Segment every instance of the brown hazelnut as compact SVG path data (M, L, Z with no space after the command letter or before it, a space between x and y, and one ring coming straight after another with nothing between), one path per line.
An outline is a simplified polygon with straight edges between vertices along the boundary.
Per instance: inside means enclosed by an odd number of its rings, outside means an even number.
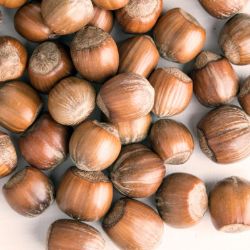
M194 148L194 143L193 138L191 133L185 125L179 122L173 120L167 119L163 119L157 121L153 126L151 130L150 137L154 151L161 157L165 164L174 164L176 165L185 163L190 157L193 152Z
M147 250L156 248L163 236L164 226L163 222L158 214L149 206L141 202L135 200L129 199L120 199L115 203L113 207L109 212L104 219L102 224L105 231L108 235L121 249L132 250L139 249L143 249Z
M206 106L219 106L223 104L231 102L233 98L235 98L238 92L239 88L239 80L237 75L229 61L227 59L208 51L202 51L196 59L195 68L191 75L194 85L194 91L200 103Z
M89 25L94 26L100 28L106 32L111 32L112 28L113 28L113 24L114 20L112 11L103 9L96 6L94 6L94 15L92 19L88 24Z
M244 6L247 2L249 0L236 0L238 1L232 0L215 0L217 1L211 0L200 0L200 2L204 8L205 8L208 13L217 18L224 19L229 17L233 15L238 13Z
M20 8L16 13L14 19L14 23L16 31L25 38L31 41L36 42L41 42L54 37L54 34L44 22L41 15L41 4L37 2L32 2L34 3L29 3Z
M57 0L43 0L41 6L42 16L45 22L50 28L53 32L60 35L64 35L76 32L77 31L90 22L93 16L94 12L93 6L91 0L63 0L65 1Z
M178 228L186 228L192 226L200 221L204 215L207 209L208 204L208 200L205 186L202 180L192 175L184 173L175 173L166 177L163 182L156 194L156 205L159 212L162 218L165 222L171 226Z
M121 142L124 145L143 141L147 137L150 127L152 120L151 116L150 114L146 115L146 116L132 120L121 122L113 123L118 130Z
M244 83L240 91L239 96L239 101L242 107L246 113L250 116L250 77L248 77Z
M16 167L17 163L17 154L15 148L11 139L9 135L1 131L0 132L0 178L4 177L8 175L14 171Z
M110 10L120 9L121 8L128 4L129 0L93 0L94 4L95 4L101 8L103 9Z
M48 177L43 173L37 169L32 167L26 167L26 168L18 172L10 178L8 182L3 186L3 193L7 201L13 210L24 216L31 217L37 216L44 212L51 204L54 199L54 188L52 183Z
M183 10L179 8L175 8L168 11L165 15L160 18L153 31L156 44L162 57L168 60L180 63L186 63L190 61L195 58L204 46L206 39L206 31L193 16Z
M50 226L48 234L48 238L47 249L50 250L67 250L71 249L78 250L88 249L99 250L103 250L105 247L105 242L99 231L93 227L87 224L72 220L61 219L56 221Z
M163 0L130 0L127 5L120 9L116 11L116 18L118 22L121 26L124 31L128 33L145 33L151 30L157 21L159 17L161 14L163 7Z
M229 233L233 233L245 231L250 229L250 209L249 211L250 203L250 182L244 179L237 177L233 176L225 179L217 183L210 193L209 202L209 206L211 218L214 225L218 230Z
M20 7L28 1L26 0L0 0L0 6L2 5L3 7L10 8L18 8Z
M45 114L39 118L31 128L26 131L26 133L21 136L19 140L19 145L21 153L27 162L33 166L43 170L47 170L55 167L62 163L66 159L68 151L68 129L62 125L55 122L48 114Z
M166 170L163 162L158 155L157 155L145 146L141 144L133 144L127 146L123 148L119 157L113 167L111 173L111 178L112 182L117 190L123 194L129 197L134 198L141 198L148 197L152 195L156 192L160 185L165 175Z
M226 22L221 32L219 39L219 44L225 55L229 59L231 63L239 65L245 65L250 64L250 48L249 44L250 38L250 28L249 30L250 22L250 15L246 14L237 14Z
M56 200L58 205L61 210L67 214L75 219L79 220L90 221L97 221L106 214L110 207L112 202L113 194L113 189L112 184L106 176L101 172L88 172L79 170L75 167L71 167L65 174L60 183L59 187L57 191Z
M153 72L150 77L149 81L155 90L155 100L154 107L152 111L156 116L161 117L169 117L180 113L186 109L190 102L192 98L193 88L193 83L191 79L184 73L180 70L176 68L159 68Z
M90 83L82 79L75 77L69 77L60 81L50 92L48 98L48 108L50 113L54 120L61 124L71 126L77 125L86 119L91 113L95 107L95 96L96 98L95 90Z
M112 78L103 85L102 86L99 93L97 97L97 104L98 106L106 116L109 119L113 122L129 121L135 119L142 117L146 115L152 110L154 103L154 89L150 84L147 79L139 75L132 73L124 73L116 76Z
M201 119L197 126L199 138L200 146L204 154L208 157L215 162L225 164L236 162L250 155L250 120L248 116L239 107L231 105L225 105L211 111Z
M6 81L13 80L21 77L24 73L26 67L27 61L27 56L28 58L27 52L24 46L16 39L11 37L5 36L0 36L0 83Z
M115 75L118 69L119 63L119 55L117 46L110 34L106 32L99 28L92 26L87 26L79 31L75 36L71 44L71 54L73 62L76 68L83 77L88 80L92 81L101 82Z
M38 90L42 92L47 92L60 80L65 77L69 76L73 71L73 65L69 54L64 46L58 43L48 41L41 44L34 50L32 55L29 61L28 70L29 75L32 86Z
M157 65L160 57L157 49L151 37L146 35L142 35L126 39L119 48L120 62L119 69L119 73L132 72L143 76L148 78L149 75Z
M13 132L17 133L24 132L34 122L42 107L42 103L40 98L36 91L28 85L22 82L16 81L12 81L0 86L0 125Z
M120 152L121 148L121 143L119 137L118 131L113 125L106 123L101 123L97 121L86 121L79 125L74 132L70 140L69 148L70 152L70 156L75 163L78 168L87 171L99 171L104 169L110 166L117 158Z

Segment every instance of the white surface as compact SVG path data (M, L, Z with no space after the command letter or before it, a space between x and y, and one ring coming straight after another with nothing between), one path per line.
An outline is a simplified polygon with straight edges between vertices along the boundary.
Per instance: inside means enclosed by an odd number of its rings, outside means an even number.
M55 220L68 217L60 211L55 203L41 215L32 219L23 217L14 212L8 205L0 192L0 250L42 250L46 249L46 236L49 225ZM227 234L216 231L212 225L208 212L198 225L188 229L176 229L166 226L166 231L161 249L178 250L209 250L213 249L242 250L250 250L250 231L238 234ZM206 183L208 190L219 180L225 177L235 175L250 179L250 158L231 165L217 165L204 156L199 148L196 133L196 125L200 119L208 110L197 102L194 96L192 102L186 111L174 119L185 123L190 129L195 137L196 146L195 151L190 160L185 164L181 166L168 166L167 170L167 174L178 171L191 173L203 179ZM207 42L205 48L216 52L220 52L217 43L219 32L225 21L218 20L208 15L199 4L197 0L164 0L164 12L170 8L181 7L196 17L199 21L207 30ZM14 30L12 21L14 11L4 11L4 22L0 27L0 35L11 35L19 38L24 41ZM49 174L56 183L67 168L73 164L69 159L62 165ZM250 65L242 67L235 67L241 79L245 79L250 73ZM183 66L171 63L161 59L159 66L177 66L189 72L191 64ZM108 239L104 232L101 230L100 223L91 223L100 230L107 241L107 249L117 249ZM123 34L117 30L117 24L113 32L113 34L118 42L129 36ZM27 164L20 159L18 170ZM151 198L145 201L154 207L154 199ZM0 188L7 181L9 177L0 180ZM244 10L250 12L250 5ZM31 48L35 46L24 42Z

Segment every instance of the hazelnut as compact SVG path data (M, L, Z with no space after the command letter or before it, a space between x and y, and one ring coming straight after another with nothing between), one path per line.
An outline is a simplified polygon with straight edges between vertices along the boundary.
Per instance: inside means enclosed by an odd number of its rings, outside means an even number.
M101 8L103 9L110 10L120 9L121 8L128 4L129 0L93 0L94 4L95 4Z
M242 107L247 114L250 115L250 77L248 77L244 83L240 91L239 96L239 101Z
M162 218L165 222L171 226L179 228L186 228L191 226L197 223L201 220L205 213L207 209L208 201L205 184L198 178L192 175L184 173L176 173L170 175L165 178L156 195L156 205L159 212Z
M79 220L90 221L97 221L106 214L110 207L112 202L113 194L113 188L112 184L106 176L101 172L88 172L79 170L75 167L71 167L71 168L67 170L60 183L59 187L57 191L56 198L57 203L60 209L67 214L75 219Z

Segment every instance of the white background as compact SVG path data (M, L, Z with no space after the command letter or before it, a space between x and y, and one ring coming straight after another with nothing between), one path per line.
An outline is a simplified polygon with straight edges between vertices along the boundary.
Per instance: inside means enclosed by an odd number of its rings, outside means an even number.
M46 236L49 225L57 219L66 218L68 217L60 211L55 203L41 215L35 218L27 218L17 214L10 208L4 199L2 193L0 193L0 250L41 250L46 249ZM189 229L174 229L166 225L163 243L159 249L180 250L209 250L213 249L242 250L250 250L250 231L238 234L227 234L216 231L213 226L210 220L208 212L199 224ZM194 96L193 99L187 110L173 118L186 124L192 132L195 138L196 147L194 153L189 161L185 164L181 166L167 166L167 174L178 171L191 173L203 179L206 183L208 190L220 179L234 175L243 177L250 180L250 158L244 160L235 164L227 165L217 165L204 156L199 148L196 133L196 125L202 116L209 110L198 103ZM208 15L202 8L197 0L164 0L164 12L171 8L180 7L192 14L207 29L207 40L205 49L220 53L217 43L219 33L225 21L218 20ZM11 35L20 39L24 42L31 52L35 45L25 42L15 31L13 25L13 15L15 11L11 10L6 11L2 8L4 15L4 21L0 26L0 35ZM68 167L72 165L69 159L62 165L57 168L49 174L57 185L61 176ZM193 63L186 65L179 65L171 63L161 59L158 66L176 66L183 69L187 73L189 73ZM235 67L242 81L250 74L250 66L243 66L239 67ZM112 33L118 42L129 36L121 33L116 25ZM104 232L101 229L100 223L91 223L101 231L107 242L107 249L117 249L108 239ZM21 158L18 164L18 170L27 165ZM0 180L0 188L5 184L9 177ZM154 197L145 201L152 206L154 206ZM250 13L250 2L244 11ZM237 99L233 102L237 105ZM67 36L66 41L71 39ZM28 80L25 76L23 80ZM16 138L18 136L12 135Z

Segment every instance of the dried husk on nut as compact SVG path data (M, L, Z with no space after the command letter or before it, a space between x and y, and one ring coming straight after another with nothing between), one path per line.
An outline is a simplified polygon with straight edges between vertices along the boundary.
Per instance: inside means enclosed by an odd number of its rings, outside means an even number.
M152 127L150 134L150 139L154 150L161 158L165 164L174 164L176 165L185 163L189 159L193 152L194 148L194 143L192 135L188 129L184 124L168 119L164 119L156 121Z
M104 169L110 166L117 158L120 152L121 148L121 143L119 137L118 131L113 125L106 123L101 123L97 121L86 121L79 125L74 132L70 140L69 148L70 152L70 156L75 163L78 168L87 171L99 171Z
M249 0L215 0L217 1L211 0L200 0L200 2L204 8L205 8L208 13L217 18L224 19L229 17L239 12L244 6L247 2Z
M209 204L210 214L214 225L218 230L229 233L233 233L245 231L250 229L250 212L249 208L250 204L250 182L242 178L237 177L233 176L225 179L217 183L210 193L209 200Z
M156 194L156 205L159 212L163 220L168 224L174 227L179 228L185 228L190 227L196 224L201 220L205 213L207 209L208 203L208 199L205 185L202 180L192 175L184 173L177 173L169 175L165 178L162 184Z
M105 231L108 235L121 249L125 249L132 250L137 249L150 250L155 248L159 245L163 235L164 227L162 220L159 216L152 208L145 204L141 202L135 200L129 199L119 199L114 205L104 219L102 224Z
M130 0L127 5L120 9L115 12L116 14L116 18L118 22L121 26L124 31L128 33L145 33L151 30L157 21L162 11L163 7L163 1L161 0Z
M211 111L201 119L197 126L199 138L200 146L204 154L212 160L218 163L226 164L236 162L250 155L250 121L248 116L239 107L231 105L225 105Z
M184 73L180 70L176 68L158 68L150 75L149 81L155 90L155 101L154 106L152 111L156 116L161 117L169 117L180 113L185 110L192 98L193 88L193 83L191 79Z
M148 78L149 75L157 65L160 57L157 49L151 37L144 35L140 36L136 36L128 39L123 42L119 48L120 61L119 68L119 73L130 72L138 74Z
M8 175L15 170L17 163L17 154L13 143L9 135L5 133L0 131L0 178Z
M194 91L200 103L206 106L219 106L231 102L233 98L235 98L238 92L239 88L239 79L231 64L227 59L208 51L202 51L196 59L195 68L191 75L194 85Z
M248 77L244 83L239 94L239 101L242 107L247 114L250 115L250 77Z
M113 196L113 188L112 184L108 178L100 171L90 172L80 170L75 167L71 167L71 168L67 170L62 179L60 183L59 187L57 191L56 200L59 207L63 212L77 220L90 221L97 221L106 214L110 207L112 202Z
M150 84L147 79L143 77L133 73L124 73L116 76L112 78L104 84L101 88L97 98L97 104L107 118L113 122L129 121L135 119L142 117L146 115L152 110L154 103L154 97L155 93L153 88Z
M168 60L180 63L186 63L190 61L195 58L202 49L205 43L206 37L206 31L193 16L183 10L179 8L175 8L168 11L165 15L160 18L155 27L153 32L156 44L162 57Z
M105 247L105 241L98 230L88 224L82 223L72 220L61 219L54 222L50 227L48 233L48 243L47 241L48 250L65 250L72 249L77 250L88 249L103 250Z
M245 65L250 64L250 28L249 30L250 22L250 15L241 13L242 14L237 14L229 20L227 22L224 26L220 34L219 40L219 44L225 55L229 59L231 63L238 65Z
M157 155L144 145L140 144L132 144L124 147L119 156L111 171L111 179L116 189L126 196L133 198L141 198L148 197L152 195L156 192L160 185L165 175L166 170L163 162L158 155Z

